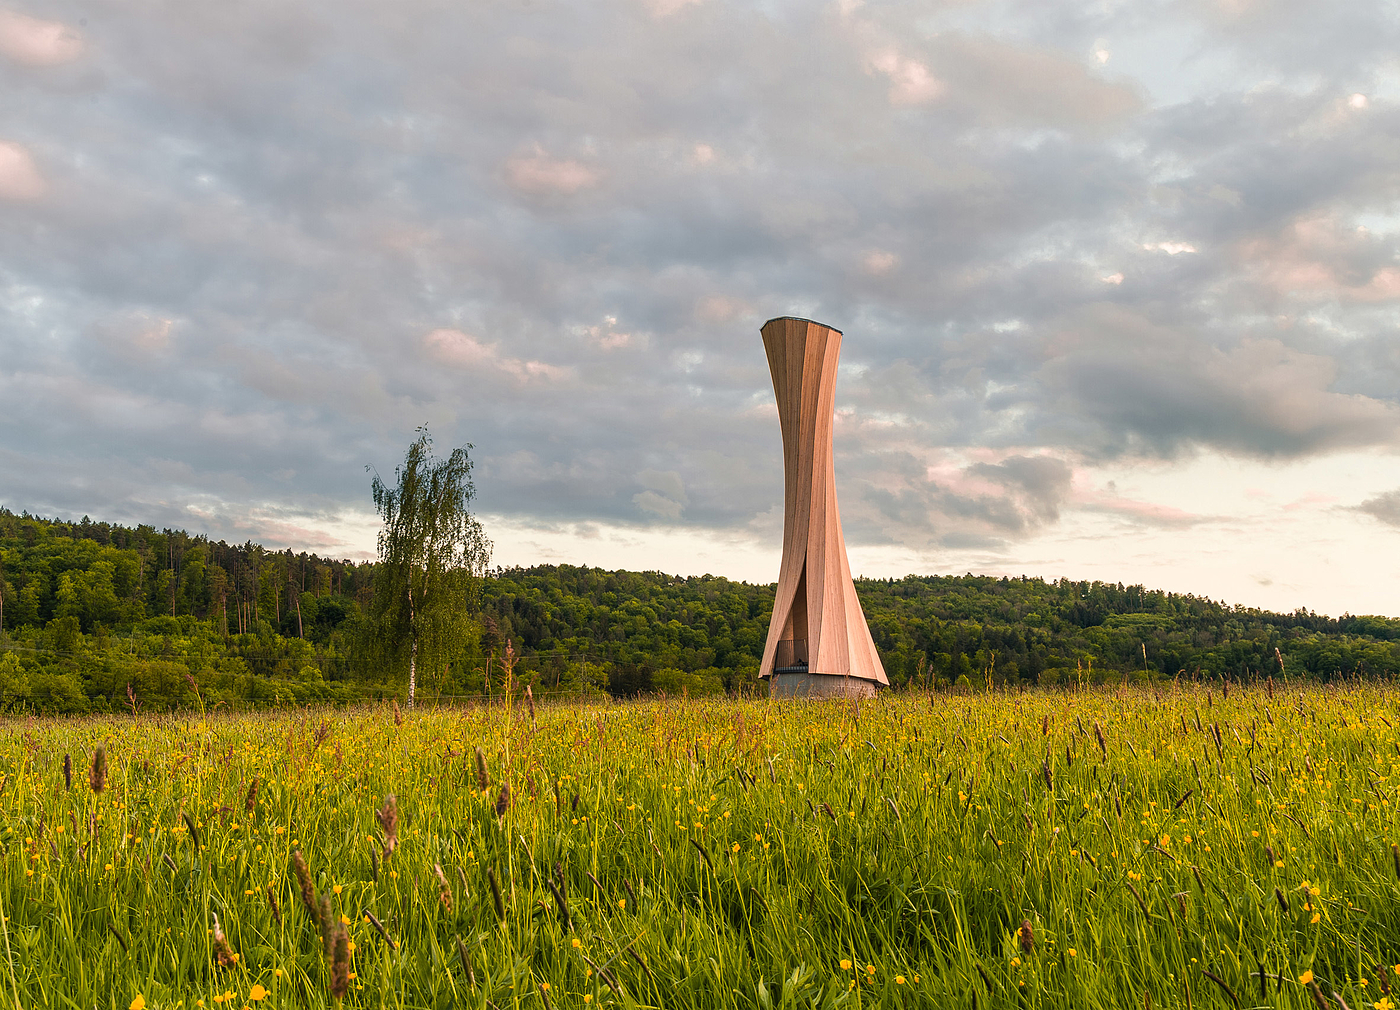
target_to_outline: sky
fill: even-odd
[[[41,515],[149,524],[356,559],[374,554],[370,467],[388,476],[422,424],[442,453],[471,442],[478,511],[501,565],[564,563],[774,581],[781,547],[782,445],[758,327],[779,314],[811,317],[844,331],[834,427],[838,494],[853,571],[872,577],[975,572],[1134,583],[1275,610],[1400,615],[1400,187],[1400,17],[1393,3],[1320,4],[1298,0],[995,0],[991,2],[644,0],[0,0],[0,505]]]

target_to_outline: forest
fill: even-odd
[[[370,617],[376,565],[221,542],[178,530],[41,518],[0,509],[0,711],[55,713],[266,707],[401,697],[405,673],[374,647],[380,630]],[[856,587],[893,690],[975,690],[998,686],[1211,680],[1393,678],[1400,669],[1400,620],[1377,616],[1280,614],[1137,585],[966,575],[857,580]],[[500,698],[507,683],[536,695],[762,694],[757,674],[773,599],[773,587],[711,577],[559,566],[492,570],[477,588],[471,625],[452,661],[419,673],[421,703]]]

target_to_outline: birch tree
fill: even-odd
[[[378,536],[378,563],[371,611],[386,651],[408,661],[408,707],[414,706],[419,663],[439,666],[462,651],[471,628],[470,607],[490,559],[491,544],[469,507],[476,493],[471,478],[470,443],[454,450],[446,460],[433,455],[431,436],[423,426],[395,472],[396,486],[390,487],[375,473],[372,485],[374,502],[384,524]]]

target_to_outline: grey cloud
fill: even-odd
[[[931,46],[931,63],[937,72],[947,76],[960,101],[979,125],[995,127],[1016,126],[1037,129],[1096,129],[1118,123],[1140,108],[1142,98],[1131,84],[1122,80],[1110,81],[1095,75],[1077,57],[1044,49],[1012,45],[988,36],[940,35]]]
[[[896,436],[888,426],[872,426],[837,438],[837,474],[843,523],[850,541],[874,543],[897,543],[916,548],[951,547],[995,547],[1053,524],[1070,498],[1073,471],[1069,460],[1049,455],[1004,454],[998,461],[960,462],[929,447],[924,438],[906,432]]]
[[[637,481],[645,490],[633,495],[632,500],[642,511],[664,519],[679,520],[688,501],[684,483],[679,473],[672,471],[645,470],[637,474]]]
[[[1184,449],[1209,446],[1243,454],[1278,458],[1393,443],[1400,428],[1400,409],[1395,404],[1360,395],[1335,392],[1336,364],[1330,357],[1302,352],[1271,336],[1243,338],[1232,346],[1214,345],[1193,333],[1154,326],[1137,316],[1116,310],[1092,311],[1057,337],[1058,352],[1039,369],[1038,382],[1057,409],[1047,415],[1098,450],[1109,454],[1139,450],[1169,456]]]
[[[646,490],[633,496],[633,502],[642,510],[665,519],[679,520],[683,512],[683,507],[681,503],[650,490]]]
[[[637,474],[637,482],[648,490],[655,491],[681,503],[686,502],[687,498],[683,481],[679,473],[671,471],[644,470]]]
[[[1018,456],[1010,456],[998,463],[979,463],[970,468],[971,472],[1002,485],[1014,496],[1027,523],[1043,523],[1055,521],[1059,516],[1059,508],[1066,498],[1071,486],[1072,469],[1064,460],[1046,456]]]
[[[1400,489],[1396,489],[1366,500],[1354,507],[1354,510],[1368,515],[1382,523],[1389,526],[1400,528]]]
[[[767,316],[799,311],[846,329],[837,472],[852,542],[1002,543],[1051,524],[1066,508],[1071,464],[1125,454],[1170,457],[1203,448],[1276,459],[1395,443],[1392,267],[1400,248],[1394,231],[1355,232],[1357,215],[1387,213],[1395,186],[1394,111],[1383,99],[1353,110],[1345,98],[1379,80],[1395,26],[1358,5],[1331,27],[1303,7],[1290,14],[1350,53],[1304,53],[1305,28],[1198,18],[1196,45],[1223,69],[1177,106],[1155,106],[1132,65],[1091,63],[1094,39],[1182,33],[1175,14],[1083,4],[930,8],[900,3],[787,11],[711,0],[659,17],[644,4],[245,3],[171,6],[54,0],[19,12],[82,29],[82,52],[57,65],[0,61],[0,81],[17,99],[4,139],[25,146],[45,176],[43,196],[0,204],[0,498],[12,506],[138,519],[179,514],[187,501],[230,530],[241,511],[280,536],[294,515],[328,517],[368,507],[364,464],[391,470],[417,424],[429,421],[441,444],[473,441],[482,508],[543,524],[682,524],[742,530],[781,499],[781,447],[757,328]],[[929,471],[943,449],[989,451],[941,483]]]

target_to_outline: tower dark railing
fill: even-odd
[[[777,643],[777,647],[774,664],[774,673],[808,673],[808,641],[804,639],[781,640]]]

